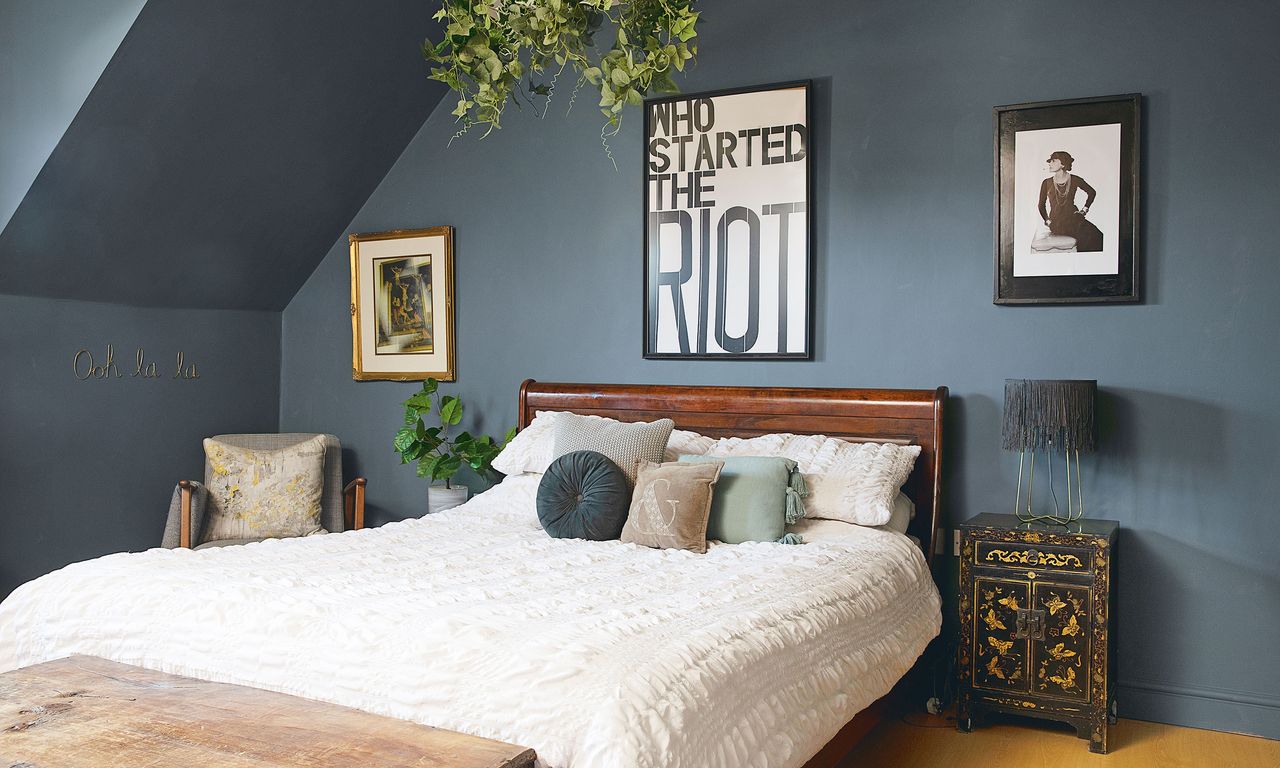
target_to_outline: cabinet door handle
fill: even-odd
[[[1026,639],[1043,640],[1046,632],[1045,610],[1041,609],[1018,609],[1016,613],[1015,631],[1014,639]]]

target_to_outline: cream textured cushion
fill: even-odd
[[[493,468],[505,475],[518,475],[524,473],[543,473],[557,456],[554,452],[554,423],[563,412],[551,411],[538,411],[533,420],[508,443],[492,464]],[[662,460],[669,462],[678,460],[681,455],[702,455],[716,443],[715,439],[690,431],[672,429]],[[624,423],[613,419],[592,415],[577,415],[578,418],[618,424]]]
[[[675,423],[670,419],[662,419],[652,422],[626,423],[604,418],[593,418],[565,412],[558,415],[554,423],[553,459],[577,451],[593,451],[603,454],[620,467],[630,483],[635,484],[638,465],[642,462],[660,462]]]
[[[804,474],[810,495],[805,500],[806,516],[843,521],[866,526],[886,525],[892,516],[894,500],[910,473],[921,450],[919,446],[888,443],[856,443],[820,435],[797,435],[780,433],[751,438],[722,438],[704,454],[711,456],[779,456],[795,460]]]
[[[723,461],[707,461],[700,463],[673,463],[657,464],[645,461],[639,464],[636,484],[626,522],[621,535],[621,541],[659,549],[682,549],[701,554],[707,551],[707,527],[713,499],[713,489],[724,466]]]
[[[717,442],[715,438],[708,437],[692,431],[677,429],[673,429],[667,443],[664,453],[664,462],[678,461],[681,456],[688,455],[703,455],[713,447]]]
[[[218,540],[297,537],[323,532],[320,520],[324,459],[324,437],[318,436],[283,449],[271,450],[246,449],[209,438],[204,440],[207,468],[206,486],[209,492],[209,505],[203,538],[205,542]]]

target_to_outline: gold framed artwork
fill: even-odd
[[[449,226],[350,235],[352,340],[354,380],[421,380],[429,378],[452,382],[456,377],[453,290],[453,229]]]

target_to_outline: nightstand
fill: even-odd
[[[1066,526],[1023,524],[1014,515],[982,514],[962,524],[959,605],[962,631],[958,651],[958,728],[966,732],[972,728],[974,716],[987,712],[1005,712],[1067,722],[1075,727],[1079,736],[1089,740],[1090,752],[1106,753],[1109,727],[1114,721],[1115,660],[1112,623],[1114,556],[1118,522],[1083,519]]]

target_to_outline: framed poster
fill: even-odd
[[[994,108],[995,162],[996,251],[994,304],[1134,302],[1139,300],[1140,93],[1116,96],[1004,106]]]
[[[445,227],[350,235],[352,332],[353,336],[353,379],[358,380],[422,380],[430,377],[447,382],[455,380],[453,281],[453,228]]]
[[[812,359],[812,250],[810,82],[805,81],[647,99],[644,120],[644,358],[656,359]]]

